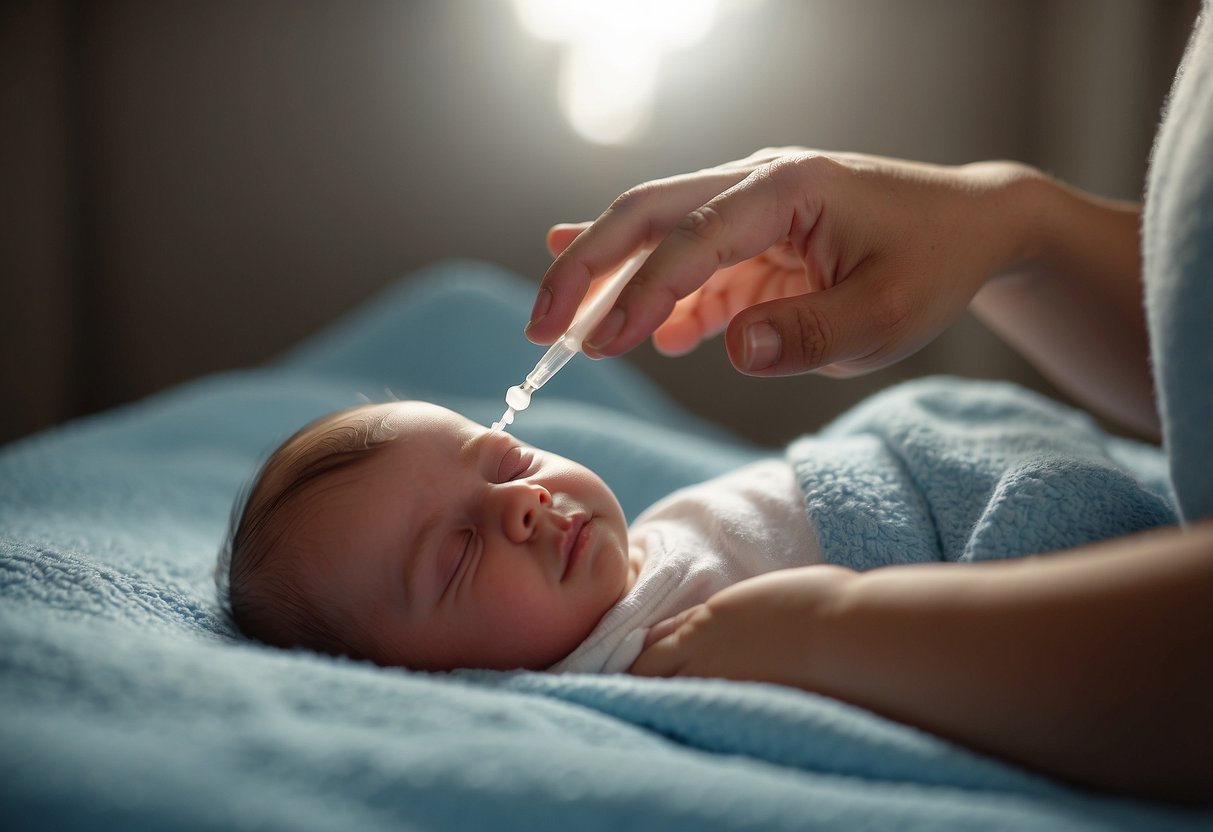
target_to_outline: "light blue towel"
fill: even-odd
[[[861,569],[910,562],[986,560],[1053,551],[1177,522],[1169,492],[1165,459],[1157,449],[1106,435],[1089,417],[1010,384],[939,378],[909,382],[868,399],[818,434],[794,442],[787,451],[828,561]]]

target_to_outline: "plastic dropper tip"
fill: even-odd
[[[525,381],[522,386],[513,386],[508,389],[506,395],[506,401],[509,407],[513,411],[521,411],[528,408],[531,398],[531,391],[534,389]]]
[[[501,420],[493,423],[491,427],[491,432],[496,432],[502,430],[507,426],[514,422],[515,409],[510,406],[505,412],[501,418]]]

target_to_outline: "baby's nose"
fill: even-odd
[[[502,486],[501,511],[501,523],[506,537],[514,543],[524,543],[534,535],[543,512],[552,502],[551,494],[542,486],[534,483],[510,483]]]

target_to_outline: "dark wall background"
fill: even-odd
[[[553,90],[558,50],[523,31],[506,0],[407,2],[220,0],[214,2],[11,0],[0,9],[0,337],[3,341],[0,440],[129,400],[192,376],[265,360],[416,267],[450,255],[490,259],[537,280],[548,263],[542,237],[551,222],[595,217],[619,192],[642,180],[712,165],[769,145],[792,144],[858,150],[954,164],[992,156],[1026,160],[1094,192],[1131,199],[1140,195],[1152,132],[1197,5],[1189,0],[728,0],[708,37],[664,62],[656,117],[637,143],[624,148],[588,145],[564,125]],[[968,319],[906,364],[861,379],[753,381],[732,372],[717,342],[684,359],[666,360],[643,348],[629,357],[688,405],[762,442],[781,442],[893,380],[929,372],[1006,377],[1049,391],[1046,384],[978,324]]]

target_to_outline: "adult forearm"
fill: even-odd
[[[1170,532],[1143,535],[1066,554],[995,564],[897,567],[863,574],[850,581],[812,637],[812,662],[800,686],[832,695],[991,754],[1081,785],[1142,796],[1213,801],[1213,614],[1213,523],[1186,533]]]
[[[1017,232],[1023,235],[1022,257],[989,280],[973,301],[972,309],[991,327],[1055,382],[1091,407],[1148,436],[1156,436],[1158,428],[1148,362],[1148,340],[1142,300],[1138,205],[1100,199],[1073,189],[1035,172],[1012,181],[1000,196],[1002,207],[1018,225]]]

